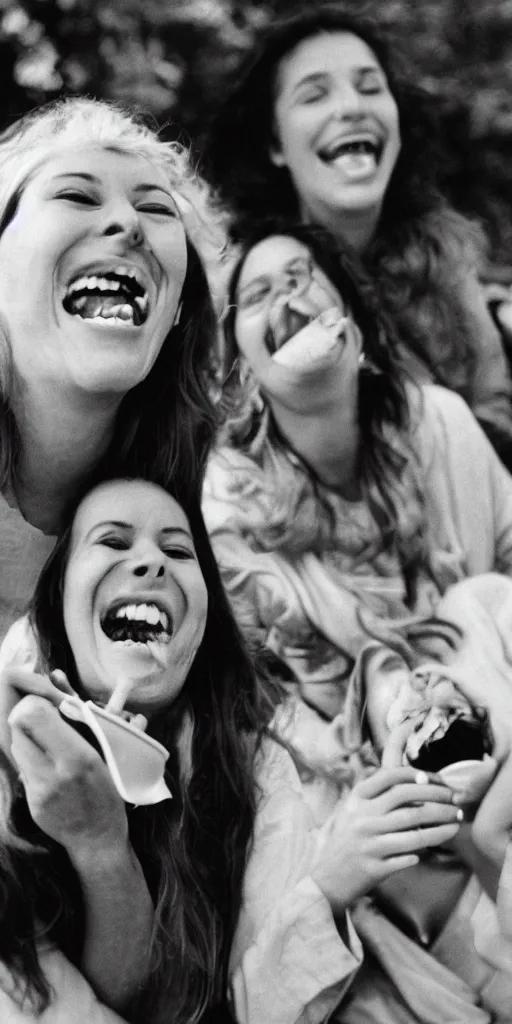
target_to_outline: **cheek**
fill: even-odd
[[[239,352],[243,355],[251,366],[254,364],[258,343],[262,341],[265,328],[265,318],[263,314],[262,315],[246,316],[237,316],[235,323],[235,336]]]
[[[206,625],[208,606],[208,596],[206,586],[201,576],[191,584],[188,591],[187,598],[188,607],[187,612],[189,619],[191,630],[198,639],[198,643],[202,639]]]
[[[172,232],[161,233],[160,228],[156,234],[153,246],[155,253],[160,253],[160,261],[165,270],[166,276],[171,284],[181,292],[187,271],[187,251],[185,231],[181,228]]]
[[[399,116],[398,109],[395,102],[390,96],[385,108],[385,117],[388,124],[388,128],[391,138],[394,142],[398,154],[401,144],[401,140]]]

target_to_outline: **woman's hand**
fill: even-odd
[[[41,829],[65,848],[79,870],[80,861],[126,846],[128,833],[125,806],[116,789],[104,762],[93,746],[80,736],[61,716],[55,705],[62,700],[62,691],[58,697],[49,690],[42,695],[31,692],[17,703],[9,715],[8,723],[11,731],[11,754],[22,779],[31,816]]]
[[[81,968],[100,999],[121,1012],[147,979],[154,918],[154,909],[141,866],[129,843],[126,809],[105,764],[93,746],[62,718],[57,707],[63,695],[46,690],[44,696],[32,692],[17,702],[8,719],[12,735],[11,752],[22,779],[31,816],[41,829],[66,849],[80,879],[85,905],[85,929]]]
[[[63,672],[59,670],[52,672],[49,677],[38,674],[28,669],[15,667],[5,669],[0,676],[0,747],[10,758],[11,740],[11,732],[8,722],[9,715],[18,702],[25,696],[31,694],[40,696],[51,702],[55,707],[59,707],[65,695],[73,695],[73,690]]]
[[[452,802],[452,791],[446,786],[430,779],[425,773],[402,767],[391,769],[378,769],[373,776],[355,785],[346,799],[341,801],[323,830],[322,840],[312,877],[328,899],[335,913],[341,911],[393,873],[417,864],[421,850],[441,845],[456,836],[463,813]]]

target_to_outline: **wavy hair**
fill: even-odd
[[[475,353],[481,345],[479,327],[464,300],[463,292],[466,275],[480,264],[485,241],[481,228],[453,209],[438,188],[440,160],[438,127],[431,97],[417,84],[394,40],[371,18],[348,12],[336,4],[313,5],[271,22],[257,37],[252,51],[243,58],[236,80],[212,121],[205,145],[204,171],[231,215],[231,235],[236,242],[250,235],[260,220],[278,215],[295,221],[299,215],[298,197],[287,168],[274,166],[269,155],[275,141],[274,107],[277,77],[282,59],[304,40],[323,33],[348,32],[363,40],[374,53],[385,74],[399,112],[401,149],[384,198],[377,234],[363,256],[377,283],[382,303],[393,317],[403,344],[421,358],[437,382],[454,388],[468,399],[475,365]]]
[[[152,806],[127,809],[131,842],[139,859],[155,905],[155,923],[151,952],[151,973],[145,989],[128,1011],[128,1020],[141,1024],[171,1020],[177,1024],[196,1024],[205,1010],[225,997],[229,952],[241,902],[243,876],[255,811],[253,764],[262,730],[274,710],[270,694],[257,677],[226,598],[198,504],[187,512],[209,598],[205,633],[184,687],[174,703],[151,718],[147,732],[171,750],[165,776],[175,799]],[[14,974],[21,999],[28,996],[43,1010],[48,1004],[49,990],[38,961],[37,944],[45,936],[78,964],[83,938],[83,909],[78,881],[64,850],[31,822],[21,785],[11,770],[7,788],[11,793],[10,829],[0,837],[0,958]],[[40,576],[30,612],[39,645],[43,672],[61,668],[79,694],[85,697],[64,627],[62,595],[72,529],[68,524]]]
[[[359,376],[358,417],[360,440],[358,475],[362,494],[378,527],[384,549],[396,545],[412,600],[417,570],[426,559],[423,514],[423,490],[417,458],[411,442],[407,376],[400,359],[397,341],[390,321],[382,310],[370,280],[360,265],[356,255],[343,248],[322,228],[273,221],[259,227],[243,245],[229,283],[228,308],[224,328],[224,423],[220,439],[256,459],[273,479],[271,507],[266,507],[258,538],[264,549],[285,548],[296,553],[336,546],[333,514],[328,500],[310,467],[294,453],[293,465],[289,461],[290,444],[282,438],[251,372],[240,371],[235,329],[237,285],[247,256],[256,244],[271,235],[285,235],[296,239],[307,247],[318,265],[341,295],[362,334],[364,359]]]
[[[90,144],[124,153],[140,155],[163,170],[171,186],[182,215],[187,236],[188,267],[181,298],[182,304],[180,322],[171,329],[147,378],[126,395],[120,405],[114,435],[105,460],[111,471],[138,473],[166,486],[174,486],[185,503],[197,496],[207,453],[217,423],[211,397],[211,351],[215,336],[216,321],[206,276],[198,250],[204,242],[206,249],[221,239],[209,200],[209,191],[193,170],[187,150],[178,143],[165,142],[139,118],[115,105],[81,97],[56,101],[20,119],[0,136],[0,235],[14,217],[23,191],[33,174],[61,145]],[[0,487],[5,487],[15,477],[20,440],[10,401],[13,376],[8,338],[0,333]]]

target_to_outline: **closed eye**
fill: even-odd
[[[118,536],[106,536],[108,537],[103,537],[98,540],[99,544],[115,550],[128,550],[130,546],[128,541]]]
[[[173,218],[178,218],[178,213],[176,209],[166,205],[157,203],[140,205],[138,208],[141,212],[147,213],[155,215],[160,215]]]
[[[75,190],[67,190],[57,194],[56,198],[65,200],[77,203],[81,205],[93,206],[96,205],[96,199],[87,193]]]
[[[188,549],[174,546],[172,547],[166,547],[162,549],[164,554],[171,559],[176,560],[190,560],[195,559],[194,553]]]
[[[362,72],[357,83],[357,87],[359,92],[366,95],[377,94],[384,91],[385,87],[385,84],[382,77],[378,71],[370,70],[371,71]]]
[[[324,98],[327,93],[326,87],[316,86],[302,91],[297,98],[299,103],[308,104],[316,102]]]
[[[241,309],[249,308],[258,304],[266,298],[270,291],[270,285],[261,285],[253,290],[245,292],[240,299],[238,304]]]

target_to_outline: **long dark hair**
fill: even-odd
[[[178,324],[171,329],[147,378],[130,391],[122,401],[116,421],[115,432],[100,473],[114,475],[126,473],[156,482],[174,494],[187,511],[190,502],[192,507],[200,491],[208,453],[218,424],[216,407],[212,399],[213,372],[212,357],[217,327],[216,318],[206,274],[199,256],[191,242],[187,240],[188,265],[181,297],[181,312]]]
[[[407,390],[408,377],[400,358],[398,341],[391,322],[383,310],[375,291],[356,254],[343,247],[324,229],[308,225],[294,225],[276,220],[260,225],[243,244],[229,283],[228,310],[225,321],[224,374],[224,408],[226,419],[224,434],[233,446],[247,450],[256,431],[262,407],[249,404],[235,366],[238,352],[235,331],[237,286],[246,259],[252,248],[264,239],[274,235],[285,235],[296,239],[306,246],[319,266],[339,292],[362,334],[365,362],[359,375],[358,420],[361,438],[358,471],[362,493],[378,525],[385,549],[396,543],[406,582],[412,593],[419,563],[423,558],[423,536],[421,529],[413,546],[410,537],[402,550],[399,526],[401,507],[400,494],[395,493],[395,484],[401,480],[407,465],[414,465],[416,458],[410,439],[410,420]],[[279,446],[281,440],[274,424],[272,441]],[[305,466],[304,471],[311,479],[313,470]]]
[[[150,807],[128,808],[130,839],[143,870],[154,902],[156,919],[151,955],[151,974],[145,990],[128,1011],[128,1020],[143,1024],[173,1019],[176,1024],[192,1024],[225,995],[229,952],[241,902],[243,876],[255,811],[253,762],[263,727],[274,709],[271,698],[258,680],[226,598],[198,503],[187,510],[199,562],[208,590],[209,602],[205,634],[182,691],[175,703],[152,718],[147,731],[171,751],[166,773],[174,799]],[[20,989],[44,1009],[49,1001],[48,985],[38,962],[37,943],[44,935],[78,964],[83,938],[83,921],[79,883],[64,850],[32,823],[20,784],[11,771],[8,780],[12,805],[10,831],[0,837],[0,958],[12,972]],[[32,604],[31,619],[40,648],[43,671],[61,667],[79,694],[84,694],[64,627],[62,600],[63,583],[70,546],[71,527],[69,523],[42,572]]]
[[[298,199],[287,169],[275,167],[269,154],[275,143],[274,110],[276,81],[281,61],[304,40],[325,32],[344,32],[353,34],[365,42],[375,55],[385,74],[399,112],[402,146],[385,199],[385,207],[405,218],[423,212],[432,201],[435,176],[435,153],[432,149],[435,132],[435,121],[428,95],[407,77],[399,62],[391,60],[391,46],[381,28],[368,18],[351,14],[338,5],[326,3],[303,8],[293,15],[272,21],[256,38],[254,46],[241,63],[235,82],[212,120],[205,145],[205,172],[232,215],[232,232],[236,241],[245,236],[264,217],[280,216],[297,219],[299,215]]]
[[[232,237],[237,242],[250,235],[261,220],[270,217],[299,218],[299,200],[287,167],[275,167],[269,156],[275,142],[274,110],[276,82],[281,60],[304,40],[326,32],[348,32],[363,40],[374,53],[385,74],[399,113],[401,148],[383,200],[377,233],[364,253],[364,261],[375,280],[383,304],[393,318],[402,343],[418,357],[438,383],[454,388],[470,402],[476,355],[481,345],[481,329],[463,294],[467,276],[479,265],[485,244],[481,229],[453,209],[443,196],[438,185],[441,157],[437,114],[431,97],[417,82],[393,39],[374,20],[346,12],[342,6],[330,3],[303,8],[291,16],[275,20],[264,29],[240,67],[239,74],[211,124],[205,147],[204,170],[230,215]]]
[[[0,138],[0,235],[13,219],[28,181],[40,164],[61,144],[89,144],[143,157],[160,169],[179,198],[187,242],[188,265],[181,296],[181,317],[170,331],[148,376],[125,396],[120,406],[110,447],[103,462],[110,472],[132,472],[176,490],[179,501],[193,500],[199,492],[207,453],[216,425],[215,406],[211,399],[210,357],[216,334],[216,320],[207,280],[199,254],[202,248],[221,244],[206,185],[197,175],[187,150],[177,143],[166,142],[138,116],[116,105],[82,97],[68,97],[40,107],[14,123]],[[15,477],[20,447],[19,433],[12,407],[13,368],[8,339],[0,329],[0,488],[10,485]]]

